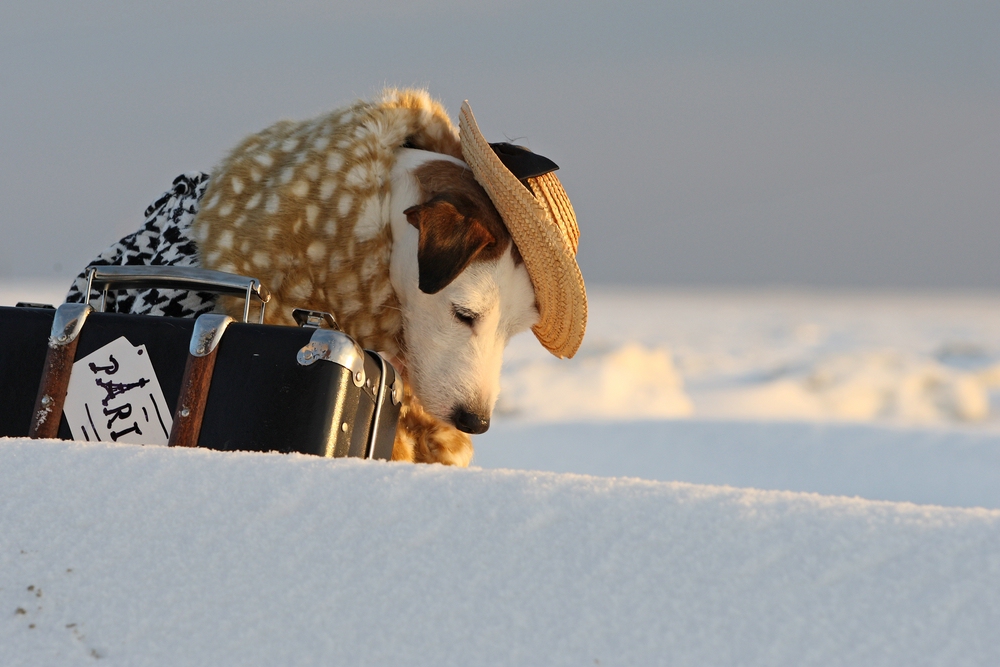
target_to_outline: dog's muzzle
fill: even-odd
[[[464,407],[456,406],[451,413],[451,420],[455,427],[466,433],[473,434],[481,434],[488,430],[490,423],[490,418],[470,411]]]

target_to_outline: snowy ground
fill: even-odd
[[[592,289],[589,336],[574,361],[551,359],[529,336],[513,341],[492,431],[478,439],[474,470],[98,444],[4,441],[0,449],[0,664],[56,665],[98,661],[126,665],[274,664],[1000,665],[1000,295],[873,295],[791,292],[644,292]],[[0,284],[0,301],[59,301],[64,285],[13,284]]]
[[[520,420],[551,421],[690,416],[713,419],[840,421],[911,425],[1000,425],[1000,399],[992,395],[1000,389],[1000,295],[815,293],[787,291],[730,292],[593,290],[589,333],[578,356],[567,364],[551,358],[527,336],[515,340],[507,356],[506,386],[511,390],[501,400],[500,411]]]

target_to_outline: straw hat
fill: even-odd
[[[460,137],[463,156],[498,210],[522,257],[534,287],[541,318],[532,329],[541,344],[556,356],[563,358],[572,357],[580,346],[587,326],[587,299],[583,279],[576,259],[579,231],[572,206],[561,184],[552,171],[558,168],[552,161],[513,144],[489,144],[479,130],[469,104],[465,101],[460,110]]]

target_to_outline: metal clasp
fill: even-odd
[[[69,303],[63,303],[55,311],[49,341],[49,347],[65,346],[74,341],[79,335],[89,314],[94,310],[89,304]]]
[[[201,315],[196,319],[189,346],[189,353],[196,357],[204,357],[210,355],[218,346],[226,329],[234,320],[227,315],[211,313]]]
[[[299,350],[296,357],[298,363],[303,366],[308,366],[320,360],[332,362],[349,370],[354,384],[358,387],[364,386],[366,375],[364,369],[365,353],[353,339],[342,332],[317,328],[313,333],[308,344]]]
[[[291,314],[298,325],[303,328],[321,328],[325,325],[329,328],[338,331],[343,331],[336,321],[332,313],[324,311],[318,311],[299,308],[294,308]]]
[[[391,389],[391,399],[394,405],[400,405],[402,400],[403,388],[403,383],[397,370],[393,367],[395,375]]]

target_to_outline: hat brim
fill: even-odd
[[[539,321],[531,328],[541,344],[556,356],[566,358],[574,356],[582,343],[587,321],[587,300],[584,282],[575,256],[579,234],[574,211],[568,197],[554,173],[548,173],[521,181],[504,166],[480,131],[467,101],[462,104],[460,115],[460,139],[463,156],[480,185],[484,188],[503,219],[521,256],[533,284],[540,315]]]

